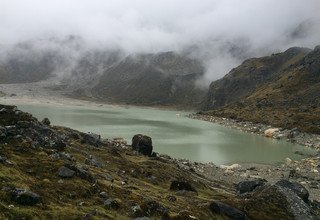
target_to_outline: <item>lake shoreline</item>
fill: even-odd
[[[260,123],[255,123],[247,121],[240,121],[227,118],[211,116],[209,115],[193,113],[186,116],[192,119],[206,121],[212,123],[218,124],[222,126],[241,131],[247,133],[256,134],[268,138],[285,141],[298,144],[302,146],[310,148],[316,150],[319,154],[320,150],[320,135],[311,133],[301,132],[297,129],[286,129],[278,127],[273,127],[273,126]],[[305,155],[308,156],[313,156],[311,155]],[[298,154],[302,152],[297,152]]]
[[[224,182],[228,182],[232,184],[236,184],[242,181],[264,179],[270,183],[274,183],[280,179],[286,179],[298,182],[307,188],[310,193],[311,199],[319,200],[320,196],[320,177],[319,173],[320,161],[320,156],[307,157],[299,161],[295,161],[288,158],[282,163],[276,164],[246,163],[231,164],[218,166],[211,162],[207,163],[195,162],[185,159],[179,159],[163,154],[159,154],[159,158],[164,158],[176,164],[179,168],[191,171],[212,180],[218,180]],[[72,105],[83,106],[110,107],[125,107],[120,105],[114,105],[104,104],[88,101],[57,97],[53,98],[46,97],[38,98],[27,96],[15,96],[11,97],[1,97],[0,102],[4,103],[17,105],[21,104],[52,105]],[[260,132],[254,132],[251,130],[254,126],[248,122],[238,122],[223,118],[207,118],[203,117],[199,118],[199,115],[192,114],[187,117],[213,122],[220,125],[246,132],[254,133],[260,135],[264,135],[262,128]],[[130,108],[135,106],[126,106]]]

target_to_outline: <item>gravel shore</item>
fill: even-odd
[[[320,135],[301,132],[295,128],[290,130],[282,128],[275,128],[270,125],[260,124],[250,122],[233,120],[234,119],[216,117],[208,115],[200,114],[191,114],[187,117],[195,119],[206,121],[218,124],[227,127],[249,133],[261,135],[270,138],[281,140],[285,140],[289,142],[296,143],[308,147],[315,149],[318,151],[320,150]]]
[[[307,157],[299,161],[295,161],[287,157],[283,163],[283,164],[266,165],[262,164],[234,164],[227,166],[222,166],[218,167],[211,163],[204,164],[192,163],[185,161],[179,162],[180,166],[186,168],[190,167],[199,173],[213,180],[220,180],[224,182],[229,182],[232,184],[236,184],[242,181],[248,180],[263,179],[267,180],[270,183],[274,183],[281,179],[285,179],[299,183],[306,187],[310,193],[310,197],[315,200],[320,201],[320,135],[300,132],[298,129],[294,129],[290,130],[281,128],[275,128],[269,125],[238,121],[226,118],[222,118],[200,114],[191,114],[187,117],[194,119],[207,121],[244,132],[260,135],[270,138],[296,143],[316,150],[314,154],[310,155],[303,155]],[[302,154],[302,152],[295,152],[298,154]]]

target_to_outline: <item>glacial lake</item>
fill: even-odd
[[[279,162],[283,162],[286,157],[297,160],[303,157],[293,153],[296,151],[311,152],[311,150],[301,146],[286,142],[266,138],[253,134],[249,134],[215,124],[203,121],[191,119],[183,116],[189,113],[184,112],[167,110],[160,110],[148,108],[109,106],[100,107],[96,106],[89,107],[79,106],[53,105],[49,104],[47,105],[18,105],[19,110],[20,109],[31,113],[41,121],[45,116],[49,118],[52,124],[65,126],[85,132],[91,132],[99,134],[105,138],[124,137],[130,145],[132,136],[140,133],[152,137],[154,151],[161,153],[167,154],[173,157],[187,159],[200,162],[212,162],[218,165],[222,164],[242,162],[270,164]],[[180,114],[179,118],[176,114]]]

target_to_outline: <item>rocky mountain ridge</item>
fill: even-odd
[[[290,129],[297,128],[302,131],[314,133],[320,133],[320,116],[319,111],[320,95],[320,48],[318,45],[313,51],[303,48],[292,48],[282,53],[266,57],[251,59],[246,61],[241,65],[233,70],[223,78],[212,83],[209,90],[206,104],[204,108],[208,110],[208,114],[246,121],[269,124]]]

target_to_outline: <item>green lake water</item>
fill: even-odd
[[[242,162],[263,163],[268,164],[282,162],[287,157],[294,159],[301,159],[301,156],[294,154],[295,151],[312,151],[309,149],[283,141],[275,140],[252,134],[245,133],[208,122],[191,119],[184,117],[187,113],[177,111],[163,110],[158,110],[149,108],[127,107],[109,106],[111,107],[94,107],[55,105],[18,105],[19,110],[20,109],[31,113],[41,121],[45,116],[49,118],[52,124],[65,126],[85,132],[91,132],[99,134],[104,138],[125,137],[130,145],[132,136],[139,133],[152,137],[155,152],[167,154],[173,157],[189,159],[193,161],[204,162],[213,162],[219,164]],[[180,118],[175,114],[181,114]]]

